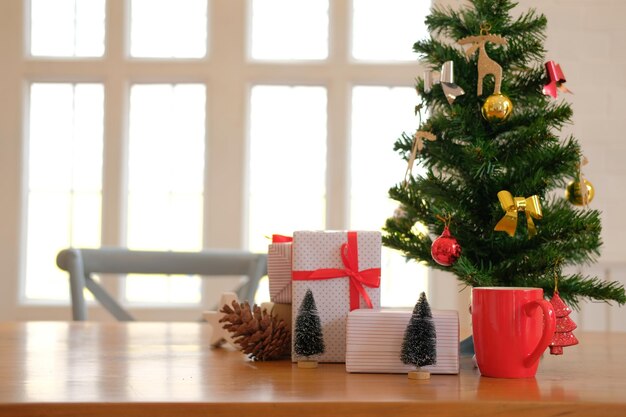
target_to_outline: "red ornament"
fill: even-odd
[[[557,89],[564,93],[572,93],[564,84],[566,81],[562,70],[559,64],[553,61],[549,61],[545,63],[546,70],[550,81],[546,84],[544,86],[542,91],[544,95],[549,95],[556,99],[557,97]]]
[[[559,296],[556,290],[550,302],[554,309],[556,317],[556,329],[550,347],[550,353],[554,355],[559,355],[563,354],[563,347],[572,346],[578,344],[579,342],[572,332],[577,326],[573,320],[568,317],[571,313],[571,309],[566,305]]]
[[[446,225],[442,233],[433,243],[431,247],[431,256],[439,265],[446,266],[450,266],[461,256],[461,247],[455,237],[450,234],[448,226]]]

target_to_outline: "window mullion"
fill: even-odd
[[[127,135],[128,91],[126,48],[126,43],[128,27],[128,9],[126,0],[108,0],[106,14],[106,31],[103,81],[105,90],[103,164],[101,243],[104,246],[124,246],[126,242],[127,180],[128,162]],[[107,279],[102,281],[102,285],[113,294],[121,295],[123,287],[120,279]]]
[[[329,1],[329,58],[328,62],[332,75],[327,84],[328,94],[327,176],[326,181],[327,186],[326,229],[345,229],[349,224],[350,170],[349,139],[350,91],[350,65],[349,61],[350,1],[346,0]]]
[[[351,23],[351,0],[337,0],[329,2],[329,62],[344,64],[349,61],[349,54]]]
[[[203,244],[206,248],[244,248],[244,233],[247,224],[245,220],[247,187],[246,181],[248,153],[246,135],[247,96],[248,80],[244,77],[247,13],[248,2],[244,0],[231,0],[227,1],[210,1],[209,20],[209,45],[207,102],[206,107],[206,130],[204,195]],[[202,280],[203,305],[212,307],[219,299],[214,280]]]
[[[3,206],[0,210],[0,246],[2,250],[0,254],[0,273],[4,278],[0,287],[0,316],[4,320],[19,320],[17,311],[24,284],[17,281],[17,277],[23,279],[26,226],[25,213],[27,213],[24,188],[28,183],[23,174],[27,171],[23,164],[26,149],[21,139],[25,128],[22,122],[24,113],[25,89],[21,75],[23,58],[23,9],[22,2],[0,2],[0,15],[2,19],[0,26],[0,50],[2,58],[2,76],[0,80],[0,139],[0,166],[2,170],[0,177],[0,188],[3,198]]]
[[[244,193],[239,190],[245,189],[245,179],[247,155],[246,144],[246,118],[247,110],[246,99],[247,81],[244,77],[244,58],[246,30],[246,1],[211,1],[212,10],[210,14],[212,33],[209,38],[213,41],[210,48],[211,74],[207,112],[208,123],[205,171],[205,222],[204,241],[206,247],[224,247],[239,248],[243,247],[244,230],[242,223],[245,211]],[[225,39],[229,42],[219,42]]]

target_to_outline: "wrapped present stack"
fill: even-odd
[[[291,311],[292,332],[296,329],[298,311],[309,289],[312,293],[321,325],[325,348],[323,353],[316,355],[315,360],[320,362],[345,363],[348,372],[367,372],[406,373],[411,367],[401,363],[400,354],[403,335],[411,315],[411,310],[380,310],[381,242],[381,233],[376,231],[296,231],[292,238],[278,235],[274,235],[268,249],[268,272],[270,287],[271,309],[276,307],[283,311]],[[455,311],[433,311],[433,317],[437,334],[437,364],[426,368],[432,373],[450,374],[458,373],[459,361],[458,353],[459,333],[458,315]],[[296,354],[292,339],[292,361],[296,362],[309,359]]]

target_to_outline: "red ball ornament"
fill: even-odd
[[[451,235],[448,226],[446,225],[442,233],[433,243],[431,247],[431,256],[439,265],[446,266],[450,266],[461,256],[461,247],[456,238]]]

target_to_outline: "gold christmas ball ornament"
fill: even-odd
[[[593,184],[586,179],[584,179],[584,183],[587,189],[586,201],[585,203],[585,198],[581,192],[580,181],[576,180],[569,183],[566,188],[565,193],[565,198],[572,204],[578,206],[582,206],[590,203],[594,199],[595,192]]]
[[[509,98],[502,94],[493,94],[487,98],[482,107],[481,111],[484,118],[488,121],[494,123],[499,123],[505,121],[509,117],[513,110],[513,104]]]

